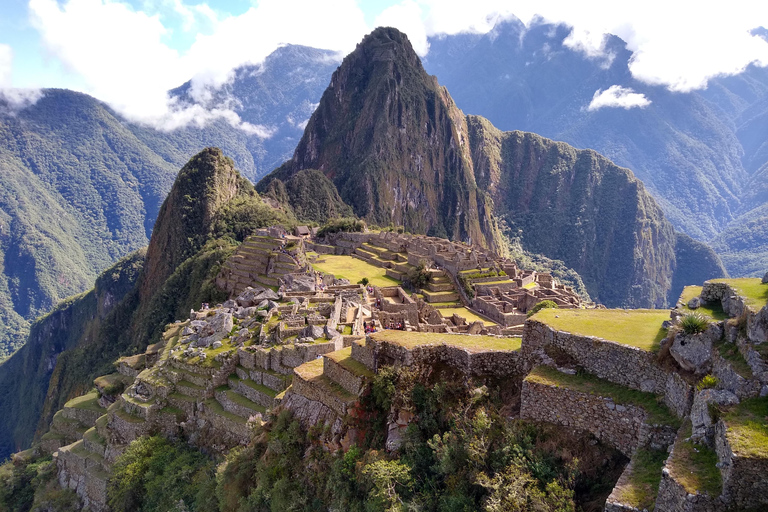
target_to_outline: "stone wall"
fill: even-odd
[[[737,456],[733,452],[730,444],[726,435],[727,427],[726,423],[721,419],[717,423],[715,427],[715,448],[719,461],[723,484],[723,494],[725,499],[738,510],[752,509],[757,510],[763,510],[768,509],[768,462],[766,458],[761,459]]]
[[[331,433],[335,435],[341,433],[343,426],[343,422],[335,412],[320,401],[310,399],[300,394],[289,391],[286,395],[283,401],[283,405],[288,409],[292,411],[294,415],[302,424],[306,428],[316,425],[329,425],[331,428]]]
[[[365,381],[364,377],[354,374],[329,357],[324,357],[323,364],[323,375],[327,376],[332,381],[338,384],[347,391],[354,395],[359,396],[365,386]]]
[[[521,357],[520,351],[475,351],[450,345],[450,337],[456,335],[446,335],[446,340],[444,344],[424,345],[409,349],[397,344],[367,338],[365,347],[373,347],[374,352],[373,363],[373,368],[383,365],[422,366],[446,365],[458,371],[468,377],[507,377],[511,375],[524,375],[527,366]]]
[[[524,328],[522,350],[525,359],[532,363],[536,360],[535,353],[542,350],[547,346],[555,347],[566,353],[580,366],[590,373],[608,381],[631,388],[664,396],[665,401],[680,418],[689,412],[692,398],[692,388],[674,372],[669,372],[662,368],[657,360],[656,354],[634,347],[613,342],[590,336],[583,336],[553,329],[545,324],[534,320],[528,320]]]
[[[612,399],[539,383],[524,379],[522,389],[520,417],[524,419],[551,423],[590,432],[599,439],[613,446],[630,457],[638,447],[649,445],[653,447],[666,447],[673,443],[676,435],[676,430],[671,427],[646,424],[647,413],[640,407],[628,404],[616,404]]]
[[[57,457],[58,480],[62,487],[74,490],[83,502],[85,508],[94,512],[100,512],[107,511],[107,475],[101,463],[88,457],[84,457],[71,447],[59,450]],[[80,446],[79,442],[75,445]]]

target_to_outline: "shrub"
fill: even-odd
[[[364,287],[368,285],[370,281],[369,280],[367,277],[364,277],[357,283],[363,285]]]
[[[415,289],[423,288],[430,281],[430,274],[424,262],[420,262],[418,266],[408,272],[404,279],[404,284],[409,287]]]
[[[708,374],[702,378],[699,382],[696,387],[699,391],[716,387],[719,382],[718,378],[710,374]]]
[[[318,230],[317,236],[322,237],[326,235],[341,232],[363,232],[366,228],[365,222],[361,220],[353,218],[346,217],[342,218],[331,219]]]
[[[538,303],[531,308],[527,313],[527,317],[530,317],[539,311],[543,309],[554,308],[558,308],[558,305],[554,301],[550,300],[545,300]]]
[[[691,313],[683,316],[679,324],[682,330],[687,334],[696,334],[704,332],[707,328],[709,324],[709,321],[707,317],[699,313]]]

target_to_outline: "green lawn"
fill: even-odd
[[[556,387],[561,387],[584,393],[612,398],[616,404],[632,404],[643,408],[648,414],[649,423],[669,425],[677,428],[681,422],[657,396],[652,393],[639,391],[604,380],[585,372],[574,375],[566,374],[546,366],[538,366],[531,371],[525,380]]]
[[[670,470],[676,481],[681,484],[688,493],[693,494],[697,492],[706,492],[711,496],[719,496],[722,491],[722,482],[720,472],[716,466],[718,459],[714,450],[705,445],[695,445],[690,441],[685,441],[691,436],[692,430],[690,420],[686,420],[686,424],[682,428],[674,446],[674,455],[670,462]]]
[[[103,411],[104,409],[99,406],[98,401],[99,397],[97,391],[93,391],[86,394],[72,399],[65,404],[65,407],[84,409],[95,411]]]
[[[521,347],[521,338],[513,337],[476,336],[453,334],[413,332],[394,330],[384,330],[371,335],[373,339],[397,344],[409,349],[424,345],[435,345],[444,344],[469,349],[475,351],[495,350],[516,351]]]
[[[585,336],[593,336],[623,344],[633,346],[648,351],[657,351],[661,340],[667,335],[666,330],[661,328],[662,322],[670,318],[669,310],[663,310],[583,309],[552,309],[542,309],[531,317],[555,329]]]
[[[668,453],[664,450],[654,450],[644,447],[637,450],[632,460],[633,468],[627,479],[618,484],[618,498],[620,502],[634,507],[641,510],[651,510],[655,503],[658,489],[662,475],[662,469]]]
[[[680,303],[682,312],[697,312],[708,316],[717,321],[726,320],[728,317],[723,310],[720,302],[718,301],[714,303],[702,303],[702,306],[695,310],[688,308],[687,303],[693,298],[699,296],[702,290],[703,286],[686,286],[678,300],[678,305]]]
[[[738,294],[746,299],[746,303],[756,309],[760,309],[768,303],[768,283],[762,284],[760,278],[730,278],[726,279],[717,279],[711,280],[711,282],[722,283],[726,283],[736,290]]]
[[[366,262],[350,256],[338,255],[324,255],[316,262],[311,264],[315,270],[334,275],[338,278],[345,278],[354,284],[366,276],[372,285],[383,287],[400,285],[400,282],[390,277],[386,276],[384,268],[377,267]]]
[[[768,458],[768,397],[754,398],[745,400],[722,415],[727,427],[726,436],[735,455],[740,457],[761,458]]]
[[[495,325],[497,324],[481,317],[476,314],[470,310],[464,307],[458,308],[437,308],[444,317],[451,317],[454,313],[460,316],[465,318],[469,323],[476,321],[482,321],[486,326]]]

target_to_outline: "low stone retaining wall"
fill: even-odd
[[[359,396],[365,385],[365,378],[354,374],[332,359],[328,357],[324,357],[323,364],[323,375],[327,376],[330,380],[334,381],[347,391],[355,396]]]
[[[726,435],[727,426],[721,418],[715,426],[715,448],[721,467],[721,472],[723,484],[723,495],[728,502],[739,511],[748,509],[761,510],[768,509],[768,468],[768,459],[762,459],[746,457],[741,457],[734,453]]]
[[[78,447],[82,448],[81,441],[60,450],[57,457],[58,479],[61,486],[75,491],[83,502],[85,507],[94,512],[102,512],[107,511],[107,475],[101,463],[76,453]]]
[[[647,413],[640,407],[628,404],[617,404],[610,398],[587,394],[569,389],[523,380],[520,418],[551,423],[590,432],[599,439],[615,447],[627,456],[631,456],[638,447],[649,445],[653,447],[667,447],[675,441],[676,429],[666,426],[656,426],[646,423]]]
[[[678,483],[667,469],[663,469],[654,510],[657,512],[725,512],[729,510],[724,502],[718,497],[713,497],[708,495],[694,494],[689,494],[682,485]]]
[[[426,345],[409,349],[397,344],[381,341],[368,340],[366,346],[374,345],[374,367],[383,364],[397,364],[405,366],[429,366],[443,363],[451,367],[468,377],[507,377],[511,375],[521,375],[525,373],[527,365],[522,359],[520,351],[503,351],[495,350],[475,351],[450,345],[447,341],[445,344]]]
[[[346,417],[348,404],[334,395],[330,390],[323,386],[317,385],[311,380],[306,380],[295,374],[292,385],[293,394],[302,396],[311,401],[322,403],[340,418]]]
[[[526,360],[532,365],[536,360],[535,353],[549,346],[562,350],[587,371],[601,378],[620,385],[646,392],[651,392],[663,396],[667,405],[681,418],[690,410],[693,388],[676,373],[664,370],[658,363],[656,354],[634,347],[590,336],[583,336],[553,329],[545,324],[534,320],[528,320],[524,325],[522,351]]]
[[[312,400],[300,394],[289,391],[282,402],[285,407],[293,412],[295,418],[299,420],[306,429],[315,425],[330,425],[332,435],[340,434],[343,428],[343,423],[341,419],[335,412],[320,401]]]

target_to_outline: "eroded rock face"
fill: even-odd
[[[690,417],[692,425],[692,438],[698,441],[702,441],[712,445],[715,425],[709,411],[709,405],[713,403],[727,406],[739,404],[739,398],[733,393],[727,390],[705,389],[695,394],[694,401],[691,410]]]
[[[682,332],[676,335],[670,349],[670,353],[683,370],[692,372],[698,375],[705,374],[711,368],[713,343],[722,337],[722,326],[718,324],[712,324],[705,332],[698,334],[686,334]]]

